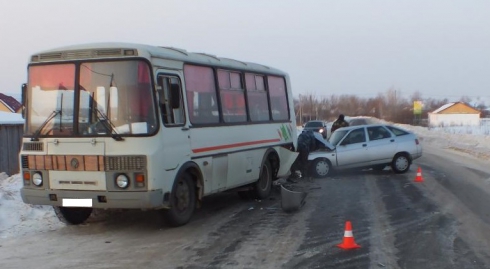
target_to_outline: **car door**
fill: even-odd
[[[388,130],[383,126],[371,126],[367,127],[367,131],[369,140],[368,144],[370,160],[371,164],[381,164],[390,162],[394,156],[396,149],[396,141],[394,135]]]
[[[369,163],[369,154],[367,144],[366,134],[365,127],[361,127],[359,128],[353,129],[348,133],[345,136],[339,143],[336,148],[337,161],[339,168],[343,168],[358,167],[366,165]]]

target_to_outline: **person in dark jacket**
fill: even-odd
[[[292,165],[290,171],[291,171],[291,175],[288,179],[289,182],[295,183],[295,178],[299,178],[295,171],[300,171],[302,177],[308,177],[308,156],[310,152],[315,150],[318,148],[317,141],[313,133],[313,131],[309,130],[304,130],[298,137],[297,147],[297,151],[299,154],[295,161]]]
[[[331,133],[333,133],[336,129],[349,126],[349,124],[346,120],[345,122],[344,115],[342,114],[340,114],[338,118],[333,124],[331,128]]]

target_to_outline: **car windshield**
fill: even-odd
[[[25,134],[38,136],[78,136],[82,135],[91,136],[106,136],[112,133],[125,134],[148,134],[153,132],[156,121],[149,66],[141,61],[131,60],[133,61],[119,61],[71,63],[43,65],[34,65],[29,67],[29,80],[27,90],[27,108]],[[74,82],[78,80],[78,86]]]
[[[375,118],[352,118],[348,121],[350,126],[362,125],[371,124],[378,124],[382,122],[379,119]]]
[[[348,131],[346,130],[336,130],[331,136],[329,140],[330,143],[334,145],[337,145],[339,142],[345,135]]]

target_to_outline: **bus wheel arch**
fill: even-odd
[[[172,226],[176,227],[188,223],[192,216],[196,208],[200,206],[204,192],[203,188],[202,175],[200,171],[195,163],[189,162],[182,166],[179,170],[173,184],[171,192],[165,195],[169,208],[163,210],[165,221]]]
[[[273,149],[268,149],[263,158],[261,163],[259,177],[257,181],[253,185],[253,191],[255,196],[259,199],[263,199],[267,198],[270,194],[272,190],[272,181],[276,178],[279,167],[279,158],[277,152]]]
[[[190,162],[185,164],[179,173],[188,173],[192,178],[195,184],[196,190],[196,194],[197,208],[200,208],[202,203],[202,199],[204,195],[204,186],[203,177],[198,165],[193,162]]]
[[[269,161],[272,169],[273,174],[272,175],[273,180],[277,179],[277,175],[280,167],[280,160],[279,155],[276,151],[275,149],[271,148],[267,150],[262,160],[262,165],[264,165],[264,162]]]

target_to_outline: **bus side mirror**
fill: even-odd
[[[21,100],[22,108],[21,106],[22,112],[21,110],[22,116],[22,118],[25,118],[25,112],[26,100],[27,88],[27,84],[25,83],[23,83],[21,87]]]

